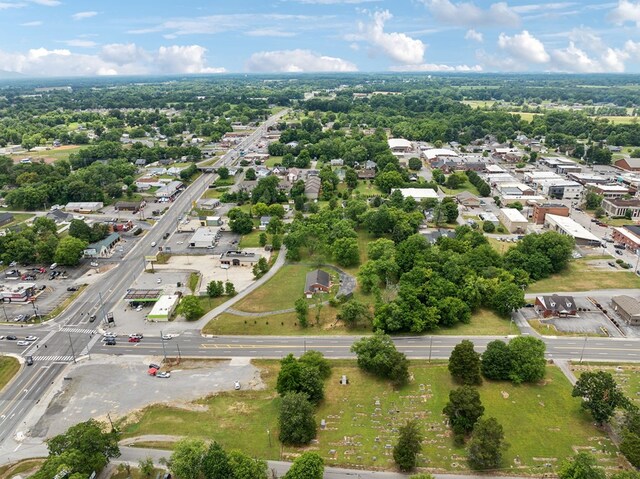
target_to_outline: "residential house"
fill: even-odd
[[[136,165],[134,166],[144,167],[146,164],[146,160],[141,158],[140,159],[136,159],[134,164]]]
[[[260,219],[260,221],[259,230],[263,231],[266,230],[268,225],[272,218],[271,216],[262,216]]]
[[[640,325],[640,302],[636,299],[626,295],[620,295],[612,297],[613,310],[625,321],[630,325],[636,326]]]
[[[366,160],[363,166],[364,169],[370,169],[375,170],[377,167],[377,163],[371,160]]]
[[[238,190],[241,191],[248,193],[251,193],[256,186],[258,181],[254,180],[245,180],[238,184]]]
[[[0,226],[3,226],[10,223],[15,220],[13,214],[5,212],[0,212]]]
[[[266,178],[266,177],[271,175],[272,171],[267,168],[263,167],[258,167],[255,169],[256,177],[256,178],[260,179],[261,178]]]
[[[575,301],[572,296],[562,296],[555,294],[548,296],[547,295],[541,296],[537,296],[535,302],[535,310],[545,318],[552,316],[563,317],[577,315],[577,309]]]
[[[308,176],[305,182],[305,195],[308,199],[313,200],[317,200],[321,189],[321,181],[319,177],[315,176]]]
[[[46,218],[50,219],[56,222],[57,224],[65,222],[70,222],[73,218],[73,214],[65,212],[59,209],[55,209],[50,211],[46,214]]]
[[[287,176],[289,169],[281,165],[277,165],[273,167],[272,172],[274,175],[281,176]]]
[[[330,291],[331,283],[331,279],[329,273],[319,269],[308,272],[306,276],[305,287],[305,295],[309,298],[315,293],[319,292],[323,292],[327,293]]]
[[[330,164],[332,167],[343,166],[344,164],[344,160],[340,158],[336,159],[334,159],[330,160]]]
[[[300,179],[300,170],[294,167],[289,169],[288,173],[286,174],[287,178],[288,181],[293,184],[294,183],[298,180]]]
[[[439,238],[444,237],[453,239],[456,235],[455,230],[445,229],[436,229],[438,230],[429,231],[421,233],[431,244],[435,244]]]
[[[357,170],[357,175],[358,179],[363,180],[370,180],[375,178],[376,176],[376,170],[374,169],[360,169],[362,170]]]

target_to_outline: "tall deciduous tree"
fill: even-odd
[[[204,310],[202,306],[198,297],[191,295],[189,295],[182,298],[179,307],[180,311],[184,316],[187,321],[194,321],[200,318],[204,314]]]
[[[603,371],[597,371],[595,372],[586,372],[582,374],[576,383],[573,389],[572,396],[582,398],[582,407],[590,412],[595,420],[601,424],[608,422],[610,418],[614,415],[616,408],[628,408],[631,403],[616,382],[614,378],[610,373]]]
[[[55,261],[61,265],[68,266],[76,266],[79,262],[88,243],[80,239],[70,236],[62,238],[58,244],[54,257]]]
[[[603,469],[598,467],[596,458],[590,454],[585,452],[580,452],[571,459],[562,463],[558,471],[558,475],[559,479],[605,479],[606,477]]]
[[[199,479],[201,475],[202,461],[207,449],[205,444],[202,440],[190,439],[185,439],[178,441],[175,445],[169,460],[170,468],[174,475],[182,479]]]
[[[449,418],[449,422],[455,435],[456,442],[461,443],[464,441],[464,435],[469,434],[473,429],[477,421],[484,413],[484,406],[482,405],[479,393],[476,388],[469,386],[462,386],[449,392],[449,400],[442,412]]]
[[[468,340],[464,340],[455,346],[450,356],[449,361],[448,368],[454,380],[462,384],[469,385],[474,385],[481,384],[482,381],[480,373],[480,354],[475,351],[473,342]]]
[[[228,455],[229,464],[233,472],[232,479],[267,479],[268,467],[266,462],[262,460],[252,458],[239,451],[230,451]]]
[[[481,368],[483,374],[487,379],[498,380],[508,380],[511,372],[511,354],[507,344],[500,340],[495,340],[488,343],[485,351],[482,355]]]
[[[324,475],[324,463],[322,458],[319,454],[312,452],[306,452],[294,460],[293,464],[289,470],[285,475],[283,479],[322,479]]]
[[[511,371],[509,376],[512,381],[517,384],[524,382],[537,382],[544,378],[546,367],[545,351],[546,349],[544,342],[537,338],[530,336],[518,336],[509,342],[508,347],[511,359]]]
[[[227,479],[232,477],[232,471],[227,454],[224,450],[215,440],[210,446],[202,458],[201,469],[202,475],[208,479]]]
[[[417,455],[421,452],[422,446],[421,447],[422,436],[417,421],[411,420],[399,429],[399,439],[393,450],[393,457],[396,464],[401,471],[411,471],[416,467],[417,459]]]
[[[477,470],[496,469],[501,466],[503,455],[503,451],[507,447],[504,441],[504,432],[502,427],[495,418],[491,417],[486,419],[479,419],[474,427],[472,437],[469,443],[468,454],[468,461],[471,468]]]
[[[363,338],[353,344],[350,350],[357,355],[357,363],[360,368],[370,373],[384,378],[391,379],[395,384],[400,385],[405,384],[409,378],[408,365],[409,363],[405,355],[397,350],[394,343],[389,336],[377,333],[373,336]]]
[[[308,401],[306,393],[287,393],[283,398],[280,406],[279,423],[279,438],[282,443],[288,445],[304,445],[309,443],[316,435],[317,426],[315,420],[313,409],[313,405]]]

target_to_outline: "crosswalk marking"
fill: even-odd
[[[94,329],[84,328],[64,327],[60,331],[67,332],[75,333],[88,334],[94,333],[97,331]]]
[[[73,360],[73,356],[69,355],[64,355],[66,356],[37,356],[33,357],[34,362],[35,361],[41,361],[62,362],[69,362]]]

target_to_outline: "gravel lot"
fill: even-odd
[[[160,357],[128,356],[102,356],[92,355],[92,359],[70,366],[65,376],[71,379],[61,379],[59,386],[43,415],[28,434],[33,437],[46,438],[64,432],[69,426],[92,418],[105,419],[108,413],[114,419],[153,403],[182,404],[220,391],[233,390],[234,380],[240,380],[243,389],[262,387],[258,369],[251,365],[246,357],[227,361],[188,362],[171,369],[171,378],[161,379],[147,375],[148,364],[152,362],[160,364]]]

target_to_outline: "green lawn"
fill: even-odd
[[[262,312],[275,311],[294,307],[295,300],[303,296],[306,274],[315,268],[309,265],[293,264],[289,264],[284,266],[267,282],[236,304],[234,308],[241,311],[254,312]]]
[[[35,458],[33,459],[27,459],[23,460],[13,463],[0,466],[0,478],[6,478],[15,477],[19,475],[25,477],[24,473],[31,472],[35,472],[44,461],[45,459]],[[26,476],[29,477],[30,473]]]
[[[239,243],[239,248],[257,248],[261,247],[259,240],[260,235],[265,231],[255,230],[250,233],[246,235],[243,235]]]
[[[5,228],[24,222],[34,217],[36,215],[29,213],[13,213],[14,220],[11,222],[3,226]]]
[[[507,319],[502,318],[490,310],[481,309],[477,313],[473,314],[469,324],[459,324],[455,327],[438,329],[434,334],[439,335],[457,335],[464,336],[487,335],[510,335],[519,334],[519,329]]]
[[[0,391],[5,387],[19,370],[20,369],[20,365],[19,361],[15,358],[8,356],[0,356]]]
[[[441,185],[439,187],[445,194],[450,195],[456,195],[464,191],[467,191],[479,197],[480,197],[479,192],[475,186],[470,183],[471,182],[466,181],[460,188],[456,189],[450,189],[445,186]]]
[[[360,193],[365,196],[373,196],[382,195],[383,193],[375,184],[371,184],[371,182],[367,180],[360,180],[354,192]]]
[[[15,155],[11,155],[11,158],[15,160],[21,159],[27,157],[32,157],[34,160],[39,159],[52,159],[50,160],[68,159],[71,153],[76,153],[83,147],[77,146],[64,146],[57,148],[51,148],[50,150],[40,151],[33,151],[27,152],[20,154]]]
[[[568,267],[563,273],[535,282],[527,288],[527,293],[559,292],[576,291],[584,291],[600,289],[627,289],[640,288],[640,278],[632,272],[612,271],[608,271],[593,267],[588,264],[590,258],[582,258],[571,262]]]
[[[441,471],[466,471],[464,448],[455,446],[441,411],[447,402],[448,392],[454,387],[445,364],[412,360],[411,371],[414,378],[410,385],[395,391],[388,383],[363,374],[351,360],[333,361],[333,373],[325,384],[325,399],[318,408],[315,420],[326,419],[326,429],[318,431],[317,441],[309,447],[323,456],[327,465],[361,466],[394,469],[391,451],[386,445],[396,443],[397,429],[409,419],[418,419],[425,437],[419,465]],[[504,468],[512,474],[554,472],[560,462],[582,448],[596,448],[595,453],[607,467],[616,465],[615,449],[605,434],[595,428],[587,414],[581,410],[579,399],[571,397],[571,386],[558,369],[549,366],[545,382],[540,384],[515,386],[506,382],[485,382],[480,391],[487,417],[496,417],[503,426],[509,447],[505,453]],[[239,449],[253,456],[266,459],[290,459],[306,449],[279,446],[277,417],[279,400],[274,390],[279,365],[273,361],[258,361],[267,388],[259,391],[245,390],[221,393],[196,402],[206,409],[174,408],[162,405],[148,406],[123,428],[124,437],[152,434],[181,435],[219,441],[227,449]],[[344,373],[349,379],[349,386],[340,386],[338,380]],[[551,471],[543,471],[545,462],[552,464]]]
[[[493,237],[487,237],[487,239],[490,245],[497,251],[501,254],[505,254],[509,249],[517,245],[515,244],[517,243],[507,242],[502,242]]]
[[[272,168],[277,164],[281,164],[282,162],[282,156],[270,156],[265,162],[265,166],[271,168]]]
[[[634,220],[630,220],[625,218],[617,218],[601,217],[600,221],[610,226],[616,227],[620,227],[626,225],[632,225],[636,224]]]
[[[221,197],[223,193],[223,191],[219,191],[219,190],[214,188],[210,188],[206,190],[201,198],[204,199],[217,199]],[[227,189],[229,188],[225,188],[223,189]]]
[[[638,364],[585,363],[581,364],[572,363],[571,367],[578,378],[583,372],[590,371],[596,371],[600,370],[610,372],[624,391],[626,396],[632,400],[638,408],[640,405],[640,365]]]

